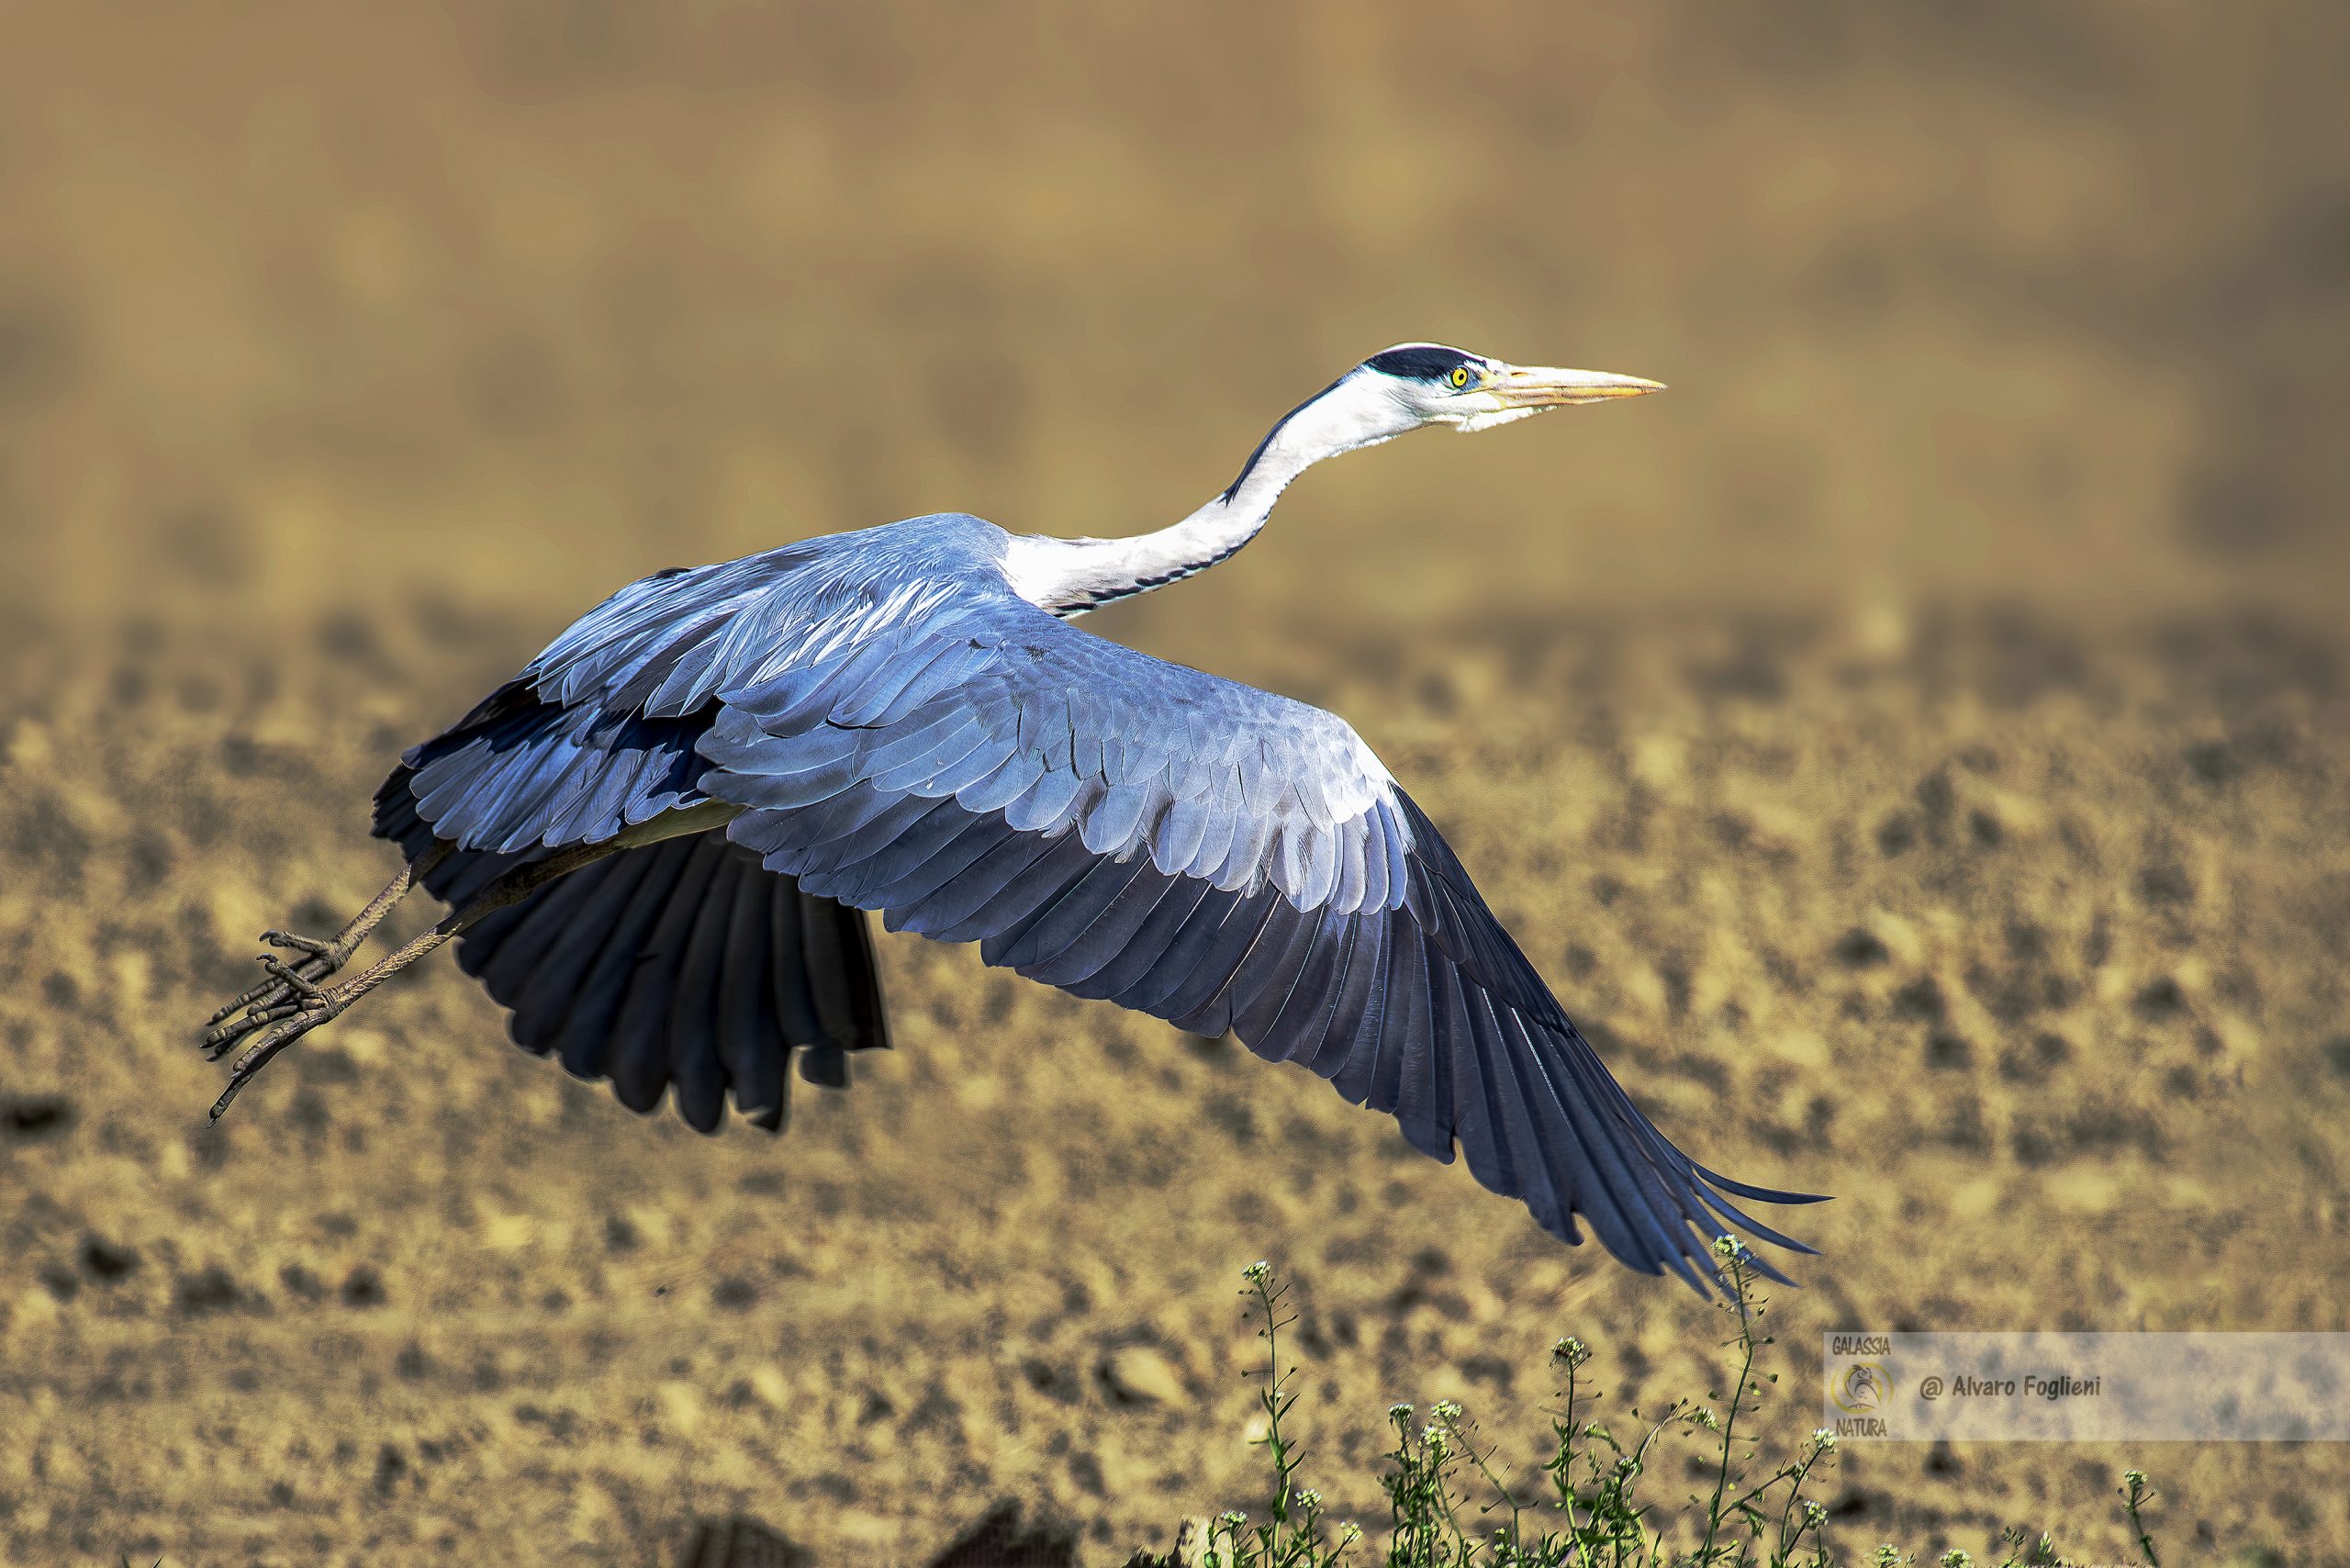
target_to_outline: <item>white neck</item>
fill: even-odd
[[[1113,540],[1016,536],[1011,540],[1003,567],[1014,592],[1064,619],[1181,580],[1230,557],[1261,531],[1281,492],[1300,473],[1326,457],[1392,439],[1422,422],[1389,388],[1387,377],[1357,369],[1296,409],[1273,429],[1231,487],[1172,526],[1142,535]]]

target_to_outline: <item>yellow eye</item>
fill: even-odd
[[[1472,375],[1466,366],[1456,366],[1449,374],[1449,383],[1455,389],[1467,387]]]

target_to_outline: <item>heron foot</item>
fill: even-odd
[[[342,968],[358,943],[314,938],[272,929],[262,934],[260,940],[267,946],[297,955],[290,963],[269,952],[258,957],[268,977],[215,1012],[209,1018],[203,1043],[211,1059],[218,1059],[235,1041],[255,1029],[317,1004],[326,993],[319,984]]]
[[[355,983],[324,991],[312,985],[294,1002],[253,1011],[225,1031],[218,1028],[211,1033],[227,1036],[209,1053],[216,1061],[236,1041],[257,1028],[262,1031],[232,1063],[229,1082],[210,1110],[210,1120],[216,1124],[236,1096],[274,1056],[306,1034],[343,1013],[364,990]]]

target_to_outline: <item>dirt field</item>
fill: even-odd
[[[364,823],[382,771],[610,588],[644,571],[951,504],[1040,532],[1118,533],[1173,519],[1223,483],[1269,420],[1348,361],[1403,336],[1661,376],[1673,394],[1460,442],[1423,436],[1312,475],[1246,555],[1095,629],[1347,713],[1428,811],[1637,1099],[1712,1167],[1837,1195],[1796,1224],[1824,1252],[1779,1299],[1785,1433],[1816,1425],[1818,1335],[1829,1327],[2348,1329],[2350,725],[2338,414],[2350,340],[2336,18],[2264,11],[2221,33],[2177,7],[1986,8],[1965,24],[1824,5],[1749,35],[1667,6],[1373,24],[1340,6],[1170,31],[843,13],[787,23],[528,4],[439,23],[35,7],[0,80],[0,1562],[669,1562],[697,1519],[747,1512],[835,1562],[912,1562],[1002,1496],[1076,1523],[1094,1559],[1164,1543],[1179,1516],[1261,1502],[1237,1271],[1269,1257],[1298,1289],[1309,1472],[1343,1517],[1383,1518],[1371,1480],[1390,1401],[1452,1396],[1530,1458],[1560,1333],[1594,1343],[1616,1408],[1713,1389],[1717,1320],[1687,1293],[1569,1249],[1307,1076],[982,969],[972,952],[884,941],[897,1048],[838,1095],[803,1090],[787,1138],[643,1119],[504,1044],[497,1010],[442,962],[315,1036],[207,1130],[220,1076],[193,1044],[268,925],[331,926],[393,870]],[[1847,1447],[1828,1493],[1844,1541],[1985,1548],[2003,1522],[2050,1529],[2086,1561],[2126,1560],[2112,1486],[2125,1462],[2154,1473],[2165,1562],[2350,1562],[2350,1466],[2338,1448]]]

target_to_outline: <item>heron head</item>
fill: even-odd
[[[1512,422],[1554,408],[1633,397],[1664,389],[1661,383],[1634,376],[1578,369],[1519,366],[1442,345],[1420,343],[1392,347],[1364,362],[1358,375],[1397,402],[1413,425],[1442,424],[1465,433]]]
[[[1245,503],[1269,510],[1281,489],[1306,467],[1333,455],[1389,441],[1416,429],[1445,425],[1464,432],[1494,428],[1558,407],[1630,397],[1663,389],[1662,384],[1639,377],[1584,370],[1517,366],[1440,344],[1401,344],[1371,357],[1285,415],[1264,438],[1220,500],[1242,505],[1244,488],[1256,482]]]

